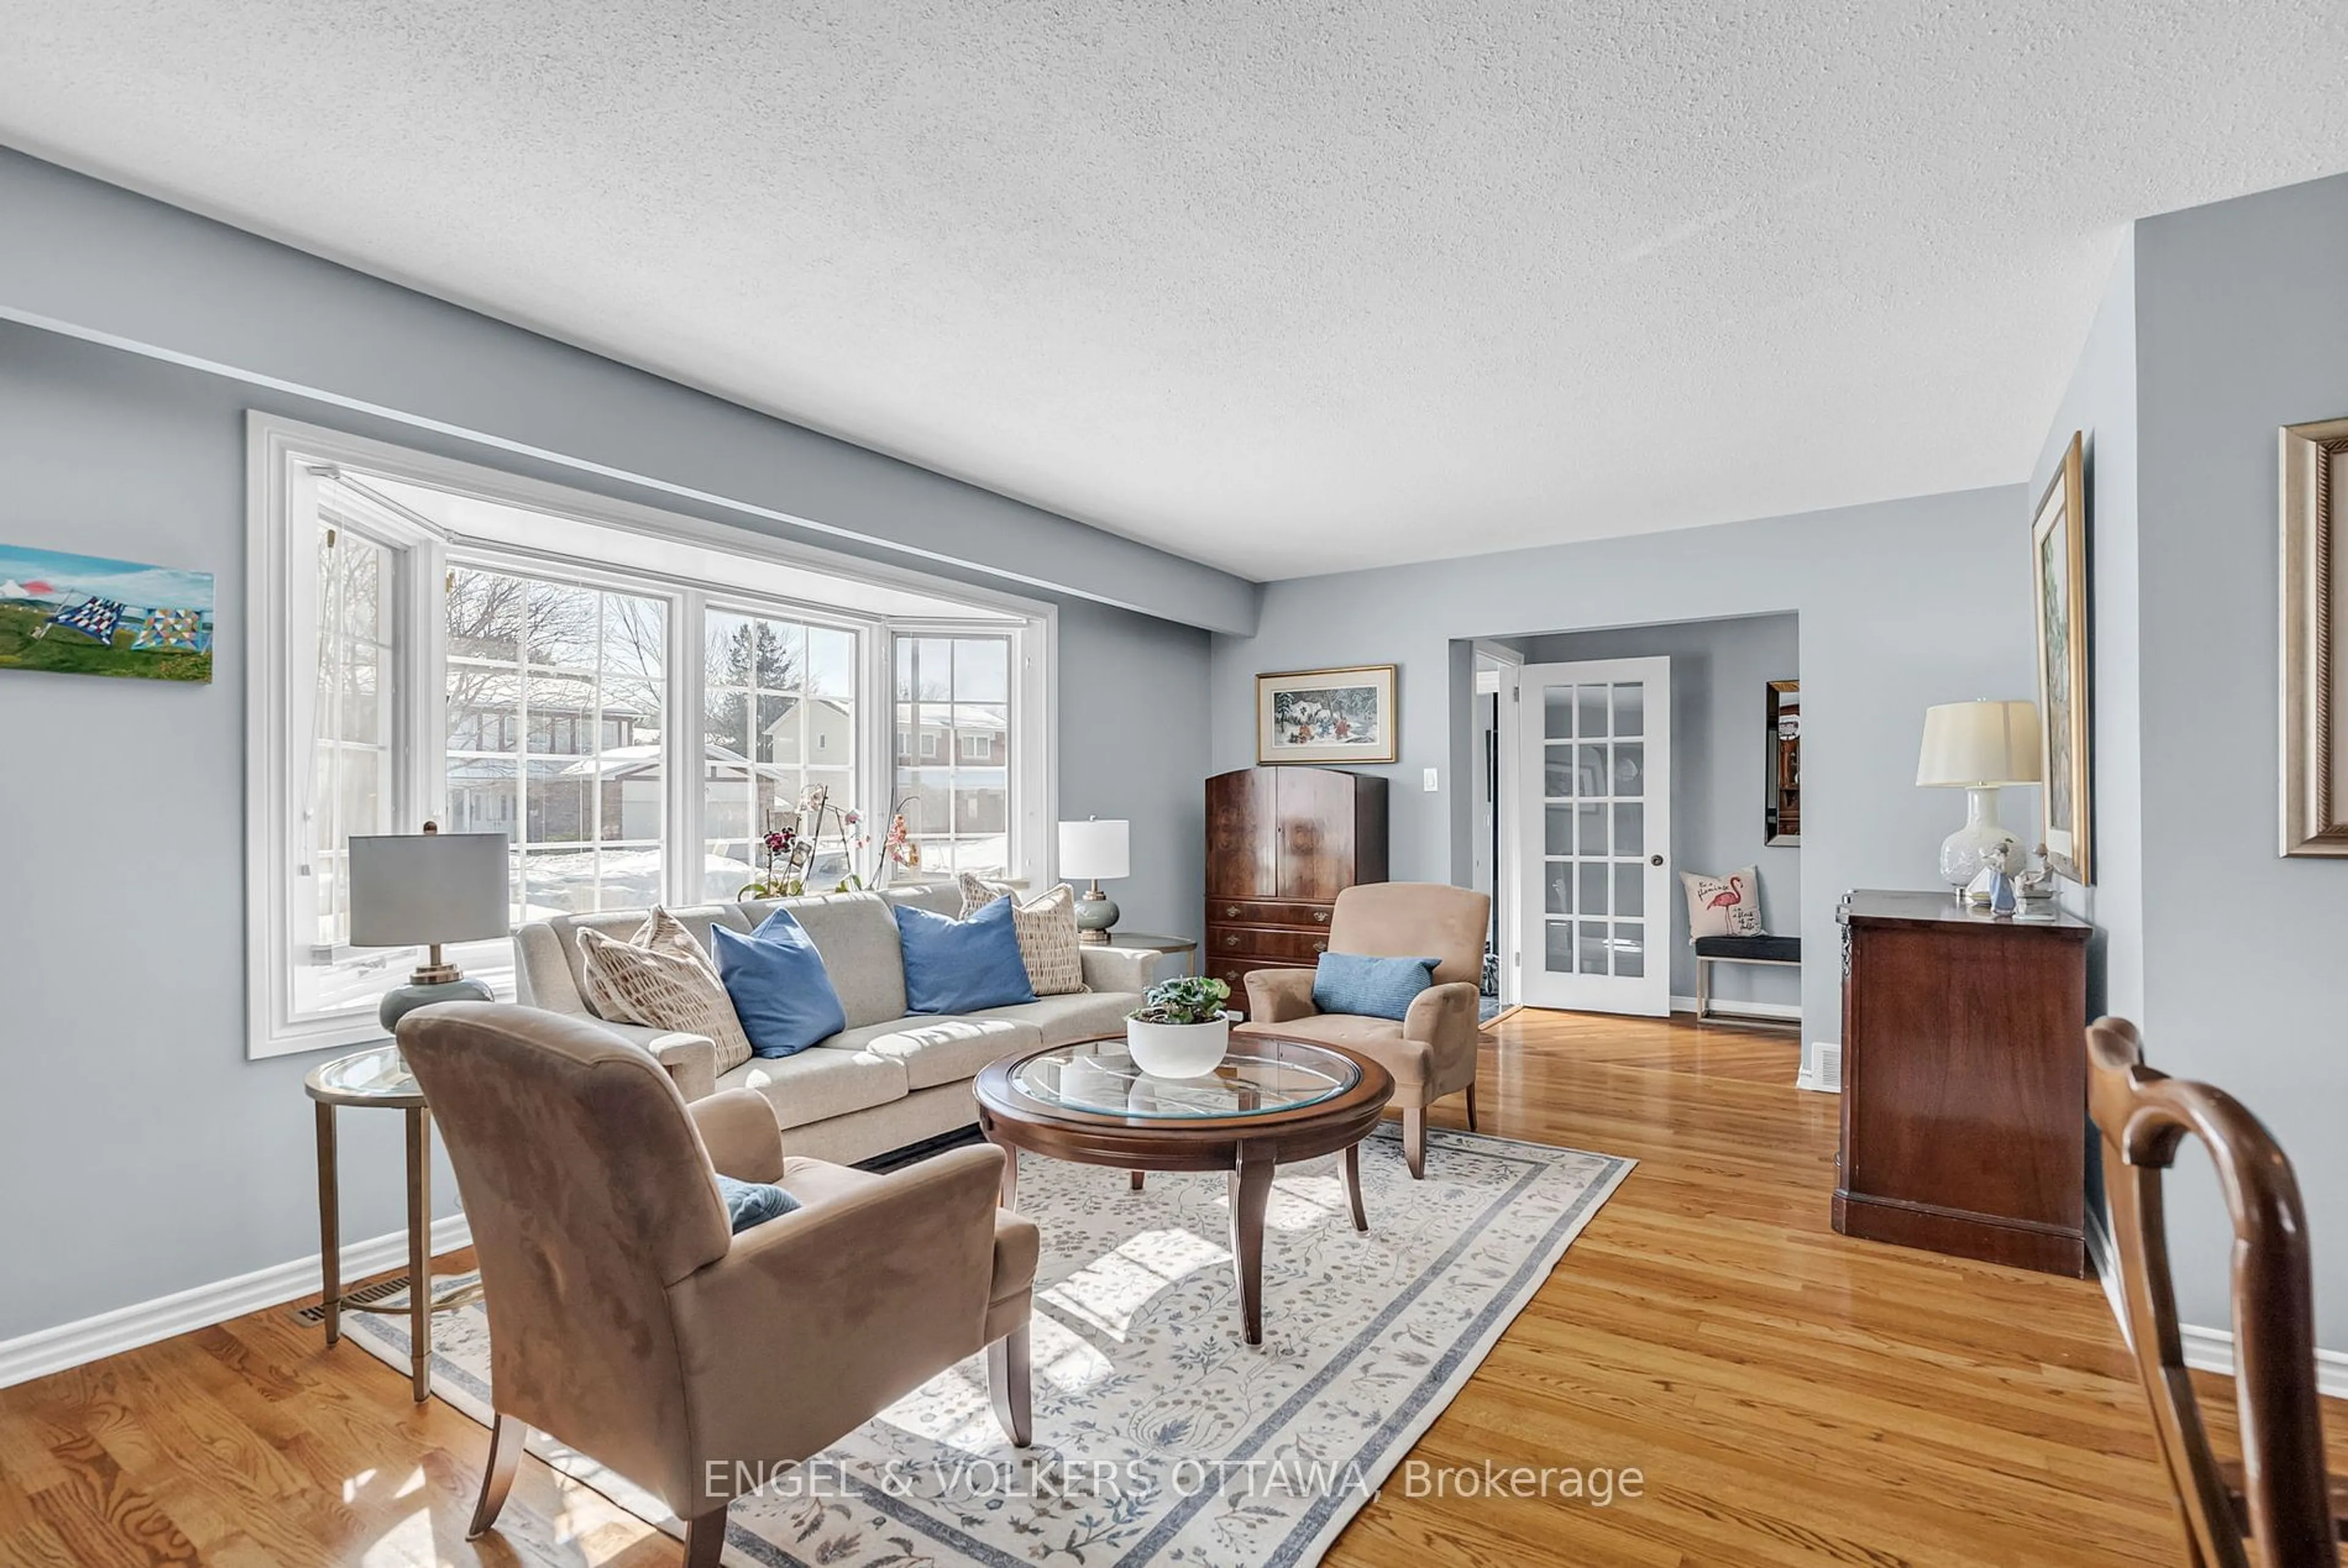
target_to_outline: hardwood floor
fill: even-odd
[[[1640,1493],[1601,1505],[1557,1497],[1409,1496],[1411,1470],[1397,1471],[1327,1558],[1357,1568],[1494,1568],[1498,1565],[2176,1563],[2182,1543],[2157,1471],[2142,1396],[2098,1286],[1841,1238],[1828,1226],[1838,1102],[1792,1090],[1797,1048],[1785,1031],[1520,1011],[1498,1021],[1483,1066],[1486,1130],[1637,1157],[1640,1164],[1411,1456],[1431,1471],[1542,1469],[1640,1471]],[[440,1402],[413,1406],[403,1376],[350,1345],[334,1350],[282,1307],[0,1393],[0,1564],[37,1565],[561,1564],[582,1568],[672,1568],[678,1545],[530,1460],[494,1537],[462,1541],[488,1434]],[[2210,1379],[2204,1399],[2226,1441],[2223,1384]],[[1462,1124],[1456,1101],[1434,1112],[1439,1124]]]

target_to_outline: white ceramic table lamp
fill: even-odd
[[[1940,875],[1962,893],[1984,868],[1994,865],[2012,876],[2025,865],[2022,841],[1998,821],[1998,791],[2003,785],[2040,783],[2042,775],[2040,730],[2035,704],[2028,701],[1977,701],[1931,706],[1927,711],[1916,783],[1921,786],[1964,788],[1969,795],[1967,824],[1943,840],[1940,854]]]
[[[354,836],[349,842],[351,942],[354,947],[427,947],[428,961],[414,969],[407,983],[385,994],[378,1015],[387,1031],[408,1011],[435,1002],[494,999],[486,982],[466,979],[456,965],[443,961],[442,944],[502,938],[510,933],[509,883],[510,838],[504,834],[441,834],[428,822],[421,835]]]
[[[1059,872],[1065,879],[1088,881],[1089,886],[1078,900],[1076,914],[1080,942],[1105,946],[1121,912],[1098,886],[1101,879],[1118,879],[1129,876],[1129,824],[1125,820],[1089,820],[1059,823]]]

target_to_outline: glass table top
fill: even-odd
[[[1277,1113],[1309,1106],[1342,1094],[1360,1081],[1360,1068],[1333,1052],[1233,1048],[1210,1075],[1181,1080],[1154,1077],[1141,1071],[1118,1040],[1072,1043],[1026,1059],[1011,1071],[1012,1084],[1025,1096],[1046,1106],[1123,1117],[1171,1122]]]
[[[305,1089],[313,1098],[332,1103],[408,1105],[423,1103],[423,1093],[396,1045],[386,1043],[331,1061],[311,1072],[305,1081]]]

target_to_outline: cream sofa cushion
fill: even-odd
[[[902,1064],[910,1089],[916,1091],[973,1079],[984,1068],[1001,1058],[1039,1047],[1045,1042],[1035,1025],[1006,1018],[922,1016],[847,1030],[819,1042],[819,1049],[862,1050]]]
[[[788,907],[814,944],[839,997],[850,1029],[898,1020],[907,1013],[902,954],[896,922],[888,900],[873,893],[847,893],[750,902],[740,907],[752,928],[778,907]]]
[[[754,1059],[717,1077],[717,1089],[749,1088],[763,1095],[773,1105],[779,1128],[792,1129],[903,1099],[910,1087],[904,1065],[863,1050],[809,1049],[788,1057]]]
[[[1042,998],[1035,1001],[971,1012],[963,1017],[972,1020],[1008,1020],[1034,1028],[1045,1044],[1056,1045],[1087,1039],[1123,1035],[1128,1014],[1140,1005],[1140,999],[1134,994],[1086,992]]]

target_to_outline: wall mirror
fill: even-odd
[[[1766,682],[1766,777],[1765,783],[1765,839],[1768,845],[1798,845],[1800,842],[1800,706],[1798,680],[1784,680]]]

